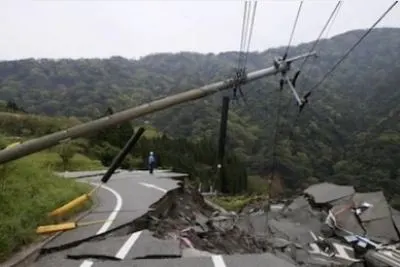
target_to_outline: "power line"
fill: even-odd
[[[269,174],[267,192],[267,206],[265,211],[268,217],[268,213],[270,209],[271,194],[272,188],[272,180],[274,179],[274,175],[276,166],[276,148],[277,144],[280,120],[281,105],[282,93],[282,88],[279,88],[279,95],[278,99],[276,115],[275,124],[275,132],[273,137],[272,150],[272,161],[271,172],[267,174],[267,178]],[[268,228],[268,220],[266,219],[264,227],[266,232]],[[268,169],[266,168],[264,167],[264,169]]]
[[[330,31],[339,13],[340,9],[342,6],[342,1],[341,0],[338,2],[341,2],[341,3],[337,9],[337,10],[333,18],[332,17],[332,21],[328,27],[327,32],[326,30],[325,38],[328,38],[329,34]]]
[[[335,7],[328,18],[328,19],[325,24],[314,43],[309,52],[310,53],[315,50],[315,49],[319,43],[323,34],[326,30],[329,25],[329,27],[327,33],[328,33],[336,18],[342,4],[342,0],[339,0]],[[301,72],[307,61],[308,61],[309,57],[306,57],[303,61],[301,65],[300,64],[299,72]],[[291,100],[289,100],[286,106],[286,111],[284,116],[286,117],[289,111],[289,108]],[[305,87],[305,83],[304,81],[300,87]],[[294,122],[296,125],[296,122],[297,118],[296,117]]]
[[[301,1],[299,6],[298,9],[294,23],[289,40],[289,42],[283,57],[285,60],[288,55],[289,50],[294,34],[298,21],[302,6],[303,2],[304,1]],[[285,106],[285,110],[286,110],[284,117],[285,115],[285,118],[288,113],[289,108],[291,100],[290,98],[288,102]],[[284,84],[281,84],[281,88],[283,85]],[[308,57],[304,58],[307,59]],[[312,50],[309,51],[312,52]],[[303,62],[304,64],[304,61]]]
[[[277,107],[275,126],[275,131],[273,139],[272,150],[272,161],[271,174],[272,176],[269,181],[270,184],[269,187],[271,186],[272,180],[274,178],[274,174],[276,166],[277,157],[276,154],[276,149],[279,131],[280,118],[281,112],[281,104],[284,81],[283,79],[280,80],[279,97]],[[296,17],[294,22],[289,40],[283,59],[286,59],[288,55],[289,50],[295,31],[298,21],[302,6],[303,2],[304,1],[301,1],[297,11]],[[270,197],[270,193],[268,190],[268,198]]]
[[[275,127],[275,131],[273,139],[272,152],[272,170],[274,170],[276,162],[276,146],[279,129],[280,119],[281,108],[282,90],[279,90],[279,96],[278,100],[276,116]]]
[[[245,40],[244,42],[245,38],[244,33],[245,29],[247,13],[248,3],[248,1],[246,1],[244,6],[244,10],[242,22],[241,38],[239,54],[238,65],[238,67],[236,68],[240,69],[241,67],[241,62],[243,51]]]
[[[340,0],[336,5],[334,9],[331,13],[328,19],[313,45],[309,52],[310,53],[315,49],[319,42],[323,34],[332,20],[333,23],[333,18],[338,11],[341,5],[342,1]],[[301,1],[298,10],[289,41],[289,43],[286,49],[286,51],[284,55],[284,58],[286,58],[289,50],[298,21],[299,16],[302,8],[303,1]],[[293,136],[294,130],[299,118],[300,112],[298,112],[295,118],[292,126],[292,130],[290,131],[289,138],[290,140]],[[290,103],[293,99],[289,99],[289,100],[285,106],[284,110],[286,110],[284,116],[286,118],[289,111]],[[306,57],[304,61],[302,63],[299,69],[299,73],[301,71],[307,61],[309,57]],[[276,143],[276,140],[279,129],[279,125],[277,125],[276,126],[276,130],[274,140],[274,144]],[[275,163],[276,159],[277,158],[273,157],[273,168],[275,168]],[[279,120],[277,118],[277,123],[279,124]],[[272,148],[275,149],[275,144]],[[274,150],[274,157],[276,153]],[[279,102],[280,104],[280,99]]]
[[[329,17],[321,31],[314,43],[309,52],[310,53],[314,50],[319,43],[322,36],[325,31],[329,25],[332,25],[334,20],[334,16],[336,18],[335,14],[337,14],[341,5],[342,1],[340,0],[336,5],[334,9],[331,13]],[[309,58],[310,57],[306,57],[303,61],[299,69],[301,71],[305,64]],[[330,23],[332,19],[332,23],[330,24]]]
[[[361,42],[375,27],[393,8],[398,2],[399,1],[395,1],[381,16],[361,37],[339,60],[323,77],[322,79],[309,90],[309,94],[310,93],[323,83],[333,72],[347,57]]]
[[[294,34],[298,21],[298,20],[301,10],[303,2],[304,1],[301,1],[298,9],[294,24],[292,28],[292,31],[290,36],[288,45],[285,52],[283,59],[286,59],[288,55],[289,50]]]
[[[247,48],[245,56],[244,67],[246,66],[249,52],[251,39],[252,37],[253,29],[254,25],[255,17],[257,6],[257,1],[255,1],[253,8],[252,16],[251,21],[250,27],[249,29],[250,31],[248,40],[247,44]]]
[[[252,9],[252,1],[245,1],[244,11],[242,25],[242,31],[240,49],[238,64],[236,71],[235,79],[237,83],[233,90],[234,97],[232,98],[237,99],[236,94],[238,90],[246,103],[246,100],[240,86],[240,82],[247,77],[245,73],[246,67],[250,46],[253,30],[256,12],[257,4],[256,0]]]

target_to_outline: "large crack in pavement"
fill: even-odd
[[[131,222],[110,230],[105,233],[59,246],[43,249],[42,255],[68,249],[66,256],[70,259],[79,260],[91,258],[101,261],[111,261],[148,260],[199,257],[210,257],[214,255],[269,255],[288,263],[278,266],[400,266],[400,254],[395,243],[399,241],[398,229],[400,213],[389,207],[382,193],[356,193],[351,187],[343,187],[330,184],[317,184],[305,190],[304,194],[295,198],[280,210],[264,212],[264,204],[257,203],[243,210],[241,214],[218,211],[206,203],[202,195],[193,188],[180,182],[177,188],[169,191],[157,201],[151,205],[145,214]],[[137,233],[139,242],[123,256],[119,256],[114,249]],[[370,235],[369,239],[363,235],[366,231]],[[377,261],[386,263],[386,265],[378,265]],[[383,223],[380,228],[378,222]],[[376,245],[379,240],[384,240]]]
[[[131,222],[129,222],[113,228],[103,233],[95,235],[60,245],[52,247],[41,248],[40,255],[41,256],[73,248],[87,242],[106,240],[110,236],[111,236],[116,232],[125,232],[126,227],[129,227],[129,229],[132,229],[131,225],[134,224],[137,226],[136,231],[140,231],[141,230],[146,229],[149,219],[147,213]]]
[[[121,260],[114,256],[115,251],[102,251],[96,248],[103,247],[102,243],[113,242],[120,242],[131,234],[140,231],[146,232],[147,240],[152,240],[148,245],[154,247],[156,243],[160,249],[152,254],[148,249],[142,253],[138,252],[133,258],[137,259],[177,257],[199,255],[209,255],[205,252],[218,254],[261,253],[265,251],[265,242],[259,240],[235,225],[238,220],[236,213],[221,214],[205,202],[203,196],[194,189],[187,186],[180,182],[177,188],[169,191],[157,201],[151,205],[146,213],[140,217],[130,222],[112,229],[104,233],[58,246],[43,248],[40,253],[40,257],[67,249],[67,257],[71,259],[80,260],[88,258],[103,260]],[[165,251],[165,248],[174,248],[173,251]],[[174,242],[168,244],[165,242]]]

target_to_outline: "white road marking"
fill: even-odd
[[[140,236],[140,234],[143,232],[141,231],[137,231],[139,232],[134,232],[122,246],[119,250],[116,255],[116,258],[123,259],[124,259]],[[164,189],[153,184],[143,183],[145,182],[139,182],[141,185],[149,188],[153,188],[160,191],[164,192],[164,193],[168,191]]]
[[[89,260],[85,260],[80,266],[81,267],[91,267],[92,266],[94,262]]]
[[[123,259],[124,259],[130,250],[131,248],[137,240],[142,232],[143,231],[137,231],[139,232],[134,232],[129,238],[123,245],[119,250],[116,255],[116,258]]]
[[[143,231],[139,231],[132,234],[119,250],[116,255],[116,258],[123,259],[124,259],[132,247],[139,237],[142,232]],[[102,187],[111,192],[116,196],[117,200],[117,204],[113,211],[110,215],[108,219],[110,219],[115,218],[122,205],[122,200],[119,194],[112,189],[103,185]],[[139,182],[141,185],[149,188],[153,188],[157,190],[161,191],[165,193],[167,192],[167,190],[157,186],[153,184],[143,183],[145,182]],[[94,262],[89,260],[85,260],[80,266],[81,267],[90,267],[92,266]],[[107,221],[102,227],[97,233],[97,234],[105,232],[111,224],[107,225]],[[223,261],[222,256],[220,260],[217,257],[218,263],[220,265],[215,265],[215,267],[226,267],[224,262]],[[98,184],[92,183],[93,184],[97,185]],[[222,266],[221,264],[222,261]]]
[[[96,235],[101,234],[107,231],[112,224],[112,219],[113,221],[116,217],[122,206],[123,201],[119,193],[114,190],[106,185],[103,185],[100,187],[112,193],[115,197],[117,202],[113,210],[110,214],[106,220],[107,220],[102,226],[96,233]],[[86,260],[79,266],[82,267],[90,267],[92,266],[94,262],[90,260]],[[100,184],[94,183],[90,183],[96,186]]]
[[[318,240],[318,239],[315,234],[311,231],[309,231],[311,235],[315,242],[316,241]]]
[[[117,217],[119,211],[121,210],[123,201],[122,202],[122,198],[118,192],[117,192],[113,189],[105,185],[102,185],[101,188],[103,188],[112,193],[116,198],[117,202],[114,208],[114,209],[106,220],[107,220],[97,232],[96,235],[106,232],[112,224],[113,220]],[[91,184],[97,185],[99,185],[95,183],[93,183]]]
[[[226,267],[226,265],[224,261],[222,256],[220,255],[212,255],[212,259],[214,266],[215,267]]]
[[[167,190],[157,186],[153,184],[143,183],[145,182],[139,182],[140,185],[141,183],[141,185],[149,188],[153,188],[157,190],[161,191],[165,193],[167,192]]]

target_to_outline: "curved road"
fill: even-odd
[[[72,267],[130,266],[145,267],[172,266],[193,266],[216,267],[265,266],[266,262],[277,267],[290,267],[295,266],[268,254],[246,255],[232,255],[228,256],[214,255],[199,257],[180,257],[182,253],[178,243],[173,240],[160,240],[153,238],[150,232],[146,230],[129,234],[125,236],[108,237],[98,241],[84,242],[76,246],[43,255],[32,265],[36,267],[49,267],[53,266]],[[109,182],[97,192],[99,204],[93,211],[83,218],[81,222],[105,220],[105,222],[88,226],[83,226],[61,234],[46,245],[45,249],[58,248],[75,241],[90,237],[94,235],[104,233],[116,227],[128,223],[146,213],[150,205],[157,201],[168,191],[177,187],[177,180],[168,179],[174,176],[186,176],[181,174],[156,171],[152,176],[145,171],[123,171],[113,175]],[[150,254],[163,256],[167,255],[174,258],[152,259],[133,260],[133,258],[139,258]],[[79,179],[97,185],[100,181],[101,175],[92,177]],[[68,177],[81,176],[83,173],[67,173]],[[98,255],[104,258],[88,259],[87,255]]]

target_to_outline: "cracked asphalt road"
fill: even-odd
[[[59,247],[69,243],[90,237],[94,235],[103,233],[124,224],[128,223],[144,214],[148,211],[149,206],[158,200],[168,191],[177,187],[177,181],[165,178],[173,176],[182,176],[182,174],[172,173],[156,172],[152,176],[145,171],[137,171],[131,172],[123,171],[114,175],[110,180],[105,187],[98,191],[99,205],[88,215],[81,219],[81,222],[88,221],[114,219],[114,221],[88,226],[80,227],[71,231],[64,232],[49,243],[43,248],[46,250]],[[33,266],[88,266],[92,266],[93,262],[89,260],[83,260],[67,259],[67,256],[83,246],[97,243],[94,252],[100,255],[106,255],[111,257],[122,258],[129,254],[137,240],[138,241],[147,243],[145,234],[142,239],[140,236],[134,236],[130,235],[106,240],[101,242],[94,242],[84,243],[77,247],[62,250],[58,252],[43,255],[35,262]],[[95,184],[100,182],[101,176],[86,178],[81,178],[80,181],[89,182]],[[73,176],[73,173],[68,173],[69,177]],[[82,172],[75,174],[81,176]],[[80,253],[85,254],[85,250]]]
[[[270,253],[246,254],[216,255],[190,247],[183,248],[182,241],[172,238],[161,239],[154,237],[152,232],[140,227],[136,225],[132,228],[132,220],[145,218],[148,223],[149,208],[157,202],[157,210],[162,211],[157,217],[152,217],[153,223],[158,221],[167,213],[176,214],[171,216],[183,213],[185,209],[196,212],[197,207],[192,204],[202,202],[193,195],[194,199],[185,198],[177,193],[180,187],[178,181],[168,178],[175,176],[186,176],[181,174],[156,171],[152,176],[145,171],[121,171],[113,176],[106,186],[98,191],[99,205],[80,222],[85,221],[115,219],[114,221],[101,224],[82,227],[63,233],[46,245],[41,255],[32,266],[37,267],[63,266],[67,267],[136,266],[183,266],[194,267],[198,266],[225,267],[253,266],[294,267],[295,265]],[[232,238],[225,236],[226,240],[220,237],[212,235],[202,241],[204,246],[208,246],[213,239],[217,238],[222,246]],[[80,181],[96,184],[100,182],[101,174],[87,178],[79,178]],[[173,227],[179,228],[178,221],[170,221]],[[96,235],[101,235],[89,241],[79,242]],[[245,242],[247,238],[242,237],[235,242]],[[156,224],[155,231],[164,226]],[[68,173],[66,177],[72,177],[74,173]],[[119,230],[107,233],[120,226]],[[239,234],[232,231],[231,236]],[[201,221],[199,216],[196,221]],[[83,174],[77,173],[77,177]],[[171,197],[175,200],[171,202]]]

